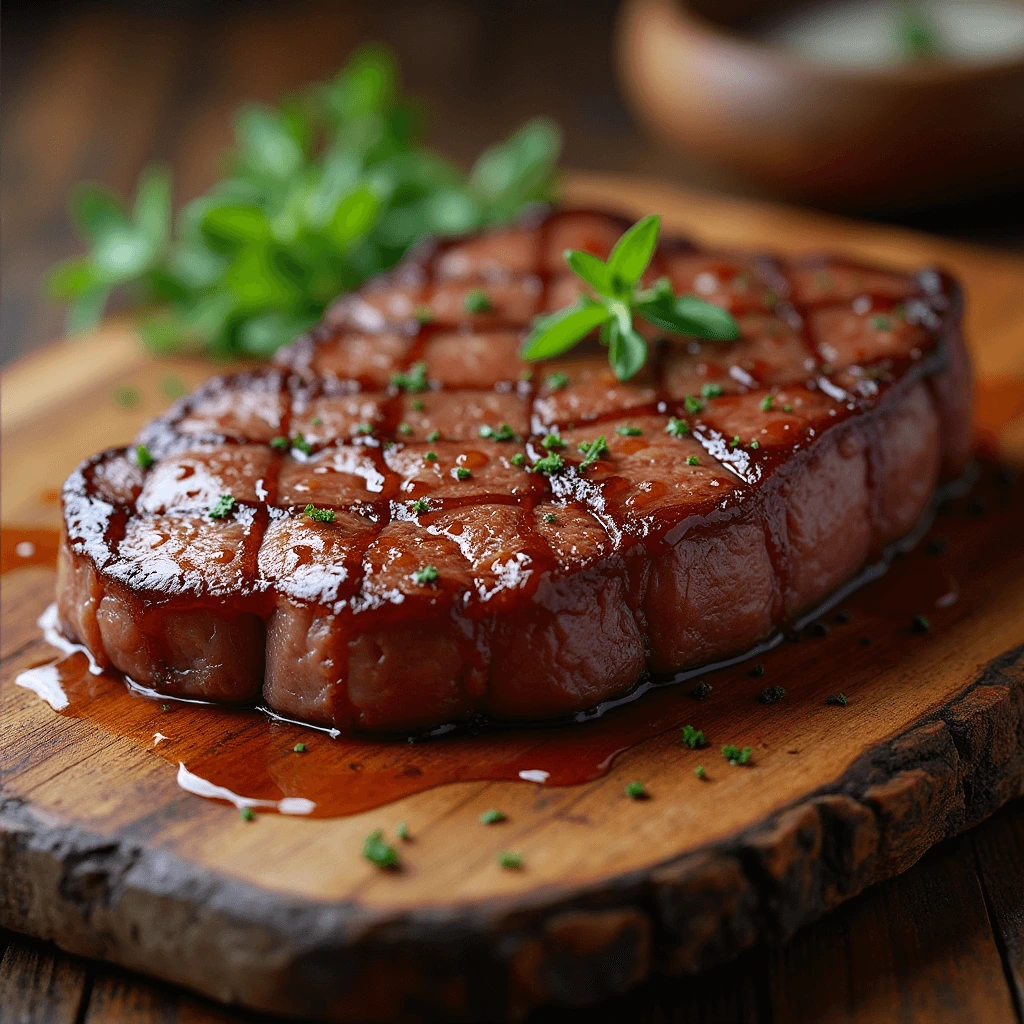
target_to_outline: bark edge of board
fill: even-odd
[[[0,795],[0,926],[52,940],[69,952],[110,961],[182,985],[221,1001],[264,1011],[336,1021],[392,1021],[431,1017],[459,1020],[518,1018],[544,1002],[578,1006],[623,993],[655,971],[689,975],[729,959],[758,942],[781,942],[837,904],[913,865],[931,846],[978,823],[1024,791],[1024,647],[1023,643],[989,662],[970,685],[935,713],[862,755],[841,777],[737,835],[641,872],[610,878],[568,894],[535,892],[528,905],[509,898],[381,916],[351,901],[325,902],[295,898],[214,874],[140,842],[104,837],[37,813],[26,800]]]

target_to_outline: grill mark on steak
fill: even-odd
[[[480,713],[536,718],[581,709],[626,691],[646,668],[672,672],[749,646],[842,583],[874,552],[912,527],[943,464],[947,475],[962,464],[969,369],[958,333],[959,296],[951,280],[929,272],[910,278],[819,258],[785,264],[777,258],[703,254],[683,240],[664,240],[648,273],[730,307],[742,325],[739,343],[721,344],[649,336],[652,359],[633,382],[615,381],[602,348],[591,342],[522,376],[515,349],[534,312],[572,301],[561,249],[581,247],[602,257],[628,223],[602,214],[562,211],[513,229],[423,247],[390,274],[334,304],[320,324],[263,370],[212,379],[139,434],[158,461],[145,474],[119,449],[89,459],[67,482],[59,605],[64,629],[137,680],[174,694],[250,703],[258,698],[267,646],[265,699],[287,716],[368,729],[419,728]],[[513,465],[511,454],[547,455],[540,439],[550,431],[562,436],[565,471],[548,477]],[[410,395],[388,385],[422,359],[428,367],[431,390]],[[581,474],[579,444],[604,434],[609,453]],[[464,313],[464,295],[481,286],[496,300],[491,312]],[[236,513],[217,522],[207,515],[220,492],[236,496]],[[277,451],[268,441],[302,432],[312,451]],[[512,423],[517,441],[482,440],[478,427]],[[335,511],[333,524],[318,524],[300,513],[307,503]],[[441,573],[437,583],[415,583],[414,570],[433,559]],[[723,394],[688,410],[703,384],[720,384]],[[687,421],[690,433],[677,439],[664,431],[670,416]],[[840,554],[824,552],[837,528],[850,534]],[[553,390],[546,377],[567,371],[570,385]],[[421,303],[438,314],[427,324],[413,316]],[[75,594],[92,596],[76,611]]]

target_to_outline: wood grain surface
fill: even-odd
[[[785,940],[807,921],[873,882],[910,867],[932,844],[973,824],[1024,789],[1024,608],[1022,552],[993,558],[944,628],[916,646],[894,629],[889,645],[899,659],[844,658],[843,690],[857,695],[840,730],[821,701],[830,670],[800,672],[790,700],[768,711],[756,703],[754,680],[701,707],[701,725],[720,739],[747,737],[757,752],[752,770],[716,769],[712,785],[702,786],[681,763],[676,737],[657,737],[622,757],[607,777],[582,787],[550,791],[523,784],[459,784],[422,793],[393,806],[346,819],[305,821],[269,816],[249,827],[232,809],[182,794],[166,761],[73,719],[58,718],[30,693],[12,685],[13,674],[47,656],[30,623],[50,598],[53,576],[43,569],[21,570],[4,578],[4,658],[0,680],[0,909],[5,924],[247,1006],[332,1019],[398,1019],[430,1008],[451,1017],[504,1016],[544,1002],[570,1004],[617,996],[655,971],[694,973],[763,939]],[[52,494],[79,457],[124,439],[165,403],[168,373],[190,385],[211,369],[198,363],[153,364],[122,329],[73,347],[65,342],[11,369],[4,378],[4,522],[38,526],[58,521]],[[1024,375],[1022,262],[928,238],[751,204],[734,205],[635,181],[576,175],[572,197],[638,211],[660,210],[668,224],[718,244],[796,249],[829,248],[906,267],[939,262],[961,276],[970,298],[968,332],[986,392]],[[407,819],[415,837],[401,874],[381,874],[357,855],[363,835]],[[979,1007],[1013,1011],[1010,993],[995,975],[975,992]],[[506,831],[482,834],[475,818],[493,804],[510,813]],[[500,873],[493,862],[497,848],[522,849],[527,870]],[[963,950],[965,970],[993,970],[984,944]],[[622,798],[624,782],[642,776],[653,799],[634,803]],[[999,443],[1013,456],[1019,416],[1011,411]],[[125,386],[138,389],[139,404],[122,409],[111,396]],[[975,881],[964,905],[985,906],[982,882]],[[808,643],[804,667],[823,660]]]

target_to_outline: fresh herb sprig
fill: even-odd
[[[661,219],[653,214],[637,222],[622,235],[605,262],[585,251],[567,250],[564,257],[571,270],[595,292],[597,299],[583,294],[573,306],[537,319],[522,353],[527,360],[552,359],[573,347],[596,329],[602,342],[608,349],[609,361],[620,381],[629,380],[643,367],[648,355],[647,342],[633,325],[637,316],[664,332],[719,341],[730,341],[739,338],[738,324],[729,312],[692,295],[675,296],[669,281],[663,278],[647,289],[639,284],[655,252]]]
[[[276,107],[248,106],[239,111],[225,177],[181,210],[173,227],[171,179],[167,170],[153,167],[142,172],[132,210],[98,184],[83,185],[71,196],[71,214],[89,244],[89,253],[58,265],[48,279],[51,297],[68,302],[70,331],[86,331],[98,322],[113,292],[127,287],[138,301],[156,308],[139,321],[145,339],[159,351],[202,350],[214,355],[266,357],[318,320],[328,302],[396,263],[412,244],[427,235],[452,236],[512,219],[528,202],[551,200],[561,137],[552,121],[532,120],[500,145],[482,154],[468,175],[423,144],[425,118],[401,92],[396,65],[387,50],[371,47],[358,51],[334,80],[314,87]]]

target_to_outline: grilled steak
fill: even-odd
[[[939,478],[958,474],[968,460],[971,371],[960,331],[960,297],[954,283],[934,270],[906,276],[821,257],[790,262],[706,252],[681,241],[662,241],[648,275],[732,310],[743,334],[736,344],[654,337],[649,364],[630,383],[619,383],[596,342],[548,364],[526,365],[518,357],[524,330],[536,314],[572,302],[578,286],[561,259],[569,246],[605,257],[627,222],[599,213],[566,210],[516,227],[422,249],[386,277],[335,303],[319,326],[262,371],[215,378],[181,401],[139,435],[154,461],[119,448],[88,459],[66,482],[57,599],[63,630],[105,664],[164,694],[243,704],[265,703],[282,715],[348,729],[387,731],[422,729],[475,716],[525,721],[566,715],[627,693],[647,672],[664,675],[739,654],[816,606],[916,524]]]

